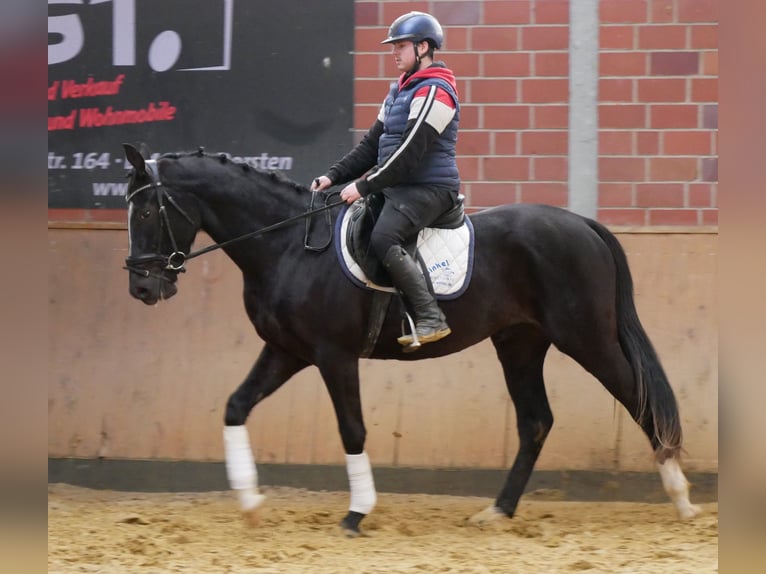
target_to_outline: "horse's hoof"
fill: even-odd
[[[471,517],[468,522],[472,525],[480,527],[491,523],[496,522],[502,518],[506,517],[506,514],[497,506],[492,505]]]
[[[681,521],[691,520],[701,514],[703,511],[701,507],[697,505],[688,504],[682,508],[677,509],[678,516]]]
[[[359,525],[361,521],[366,515],[355,511],[349,511],[349,512],[340,523],[341,528],[344,535],[349,538],[356,538],[362,535]]]

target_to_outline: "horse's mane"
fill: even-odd
[[[176,160],[189,157],[201,158],[205,158],[216,161],[233,169],[239,169],[243,173],[251,176],[266,177],[276,184],[282,184],[292,188],[300,193],[305,193],[310,192],[308,187],[292,180],[281,172],[277,171],[265,170],[254,166],[242,160],[237,160],[227,153],[206,153],[202,147],[196,151],[188,151],[164,153],[160,157],[160,159],[174,159]]]

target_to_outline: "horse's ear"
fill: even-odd
[[[138,148],[142,156],[143,157],[147,159],[151,158],[152,153],[148,145],[144,142],[139,142],[139,144]]]
[[[141,153],[131,144],[123,143],[123,146],[127,160],[135,169],[137,174],[146,174],[146,169],[145,160]]]

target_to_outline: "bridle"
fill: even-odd
[[[316,194],[321,193],[325,196],[325,205],[297,215],[263,228],[223,242],[210,245],[192,253],[186,254],[178,248],[168,215],[165,200],[185,218],[192,226],[198,227],[194,221],[164,188],[167,187],[160,181],[157,160],[145,160],[146,169],[151,181],[126,195],[126,201],[128,205],[136,195],[147,190],[154,190],[156,194],[159,210],[161,226],[166,228],[172,249],[170,254],[153,253],[137,256],[130,256],[126,257],[124,269],[145,277],[153,277],[170,282],[171,280],[163,274],[154,273],[145,267],[158,261],[162,263],[162,269],[176,274],[186,272],[185,265],[186,261],[212,251],[246,239],[252,238],[270,231],[278,229],[300,220],[309,218],[314,215],[344,204],[344,200],[333,202],[328,202],[329,198],[338,192],[312,192],[311,207],[313,207]],[[308,221],[307,223],[306,239],[304,243],[305,249],[312,251],[321,251],[330,244],[317,248],[308,245]]]
[[[143,255],[126,257],[124,270],[146,277],[155,277],[163,280],[170,281],[164,274],[155,274],[145,266],[158,261],[163,263],[162,267],[166,271],[170,271],[176,274],[186,271],[184,267],[187,255],[178,249],[177,244],[169,218],[165,200],[193,226],[197,226],[194,221],[165,189],[159,178],[156,160],[146,160],[145,165],[151,182],[134,190],[126,196],[126,203],[130,204],[131,200],[138,194],[148,190],[154,190],[158,202],[161,228],[165,228],[173,251],[167,256],[157,253],[151,253]],[[162,233],[158,244],[162,244]]]

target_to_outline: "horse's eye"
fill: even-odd
[[[149,209],[145,209],[141,211],[139,215],[139,218],[143,220],[149,218],[151,215],[151,210]]]

